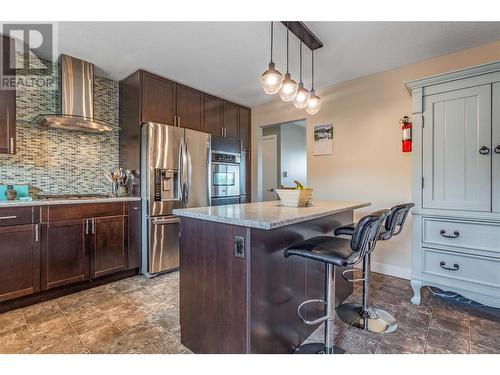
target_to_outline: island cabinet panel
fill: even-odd
[[[65,221],[52,222],[43,225],[42,248],[42,273],[41,277],[42,289],[45,290],[86,280],[89,278],[89,256],[88,249],[89,245],[86,233],[86,221],[82,220],[69,220]]]
[[[141,102],[142,106],[142,122],[151,122],[160,123],[168,125],[174,125],[174,119],[176,104],[176,97],[175,92],[176,86],[175,82],[170,81],[162,77],[143,71],[142,84],[142,98]],[[136,127],[140,127],[140,123],[138,123]]]
[[[333,230],[337,227],[351,223],[353,219],[353,211],[347,211],[342,213],[270,230],[251,229],[251,248],[251,301],[250,310],[251,322],[250,329],[251,353],[290,353],[307,339],[320,325],[309,326],[302,323],[297,316],[297,308],[299,304],[309,299],[324,299],[325,281],[325,267],[324,263],[297,257],[284,258],[283,254],[285,249],[298,242],[320,235],[332,235]],[[336,268],[336,294],[339,300],[343,302],[352,292],[352,284],[345,282],[341,275],[344,269]],[[325,314],[320,304],[306,309],[306,319],[315,319]]]
[[[116,217],[110,217],[94,219],[91,224],[91,231],[92,235],[89,242],[92,249],[90,253],[91,274],[91,278],[95,278],[117,272],[127,269],[127,248],[126,243],[127,239],[126,234],[127,221],[125,216],[120,216]]]
[[[248,269],[248,248],[249,228],[198,220],[181,218],[180,261],[180,309],[181,339],[182,343],[196,353],[247,353],[249,348],[247,322],[247,300],[249,292],[247,283]],[[235,255],[235,236],[243,238],[246,243],[245,254],[241,257]]]
[[[40,259],[39,237],[38,227],[31,224],[7,226],[0,227],[0,302],[23,296],[32,294],[40,290],[40,273],[39,269]]]

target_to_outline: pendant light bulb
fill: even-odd
[[[314,83],[314,50],[311,50],[311,54],[312,62],[311,60],[312,74],[311,73],[312,81],[312,85],[310,93],[310,98],[308,103],[305,109],[308,114],[313,115],[319,112],[319,110],[321,106],[321,98],[315,94]]]
[[[302,79],[302,41],[300,41],[300,50],[299,54],[300,64],[299,62],[300,81],[298,85],[297,93],[293,101],[294,106],[299,109],[302,109],[306,107],[309,101],[310,95],[308,90],[304,88],[303,82]]]
[[[273,23],[271,20],[271,33],[270,31],[271,39],[270,45],[271,49],[271,59],[267,70],[262,74],[260,79],[262,88],[264,89],[265,93],[272,95],[278,93],[282,85],[283,77],[281,73],[277,69],[276,71],[275,65],[273,61]]]
[[[286,102],[292,101],[295,97],[297,93],[298,86],[296,82],[291,78],[289,71],[289,34],[288,21],[287,23],[287,35],[286,40],[287,38],[286,51],[287,55],[286,57],[287,67],[287,71],[284,78],[281,89],[280,88],[279,94],[282,100]]]
[[[313,115],[319,112],[321,106],[321,102],[322,102],[320,97],[316,95],[314,90],[311,90],[310,94],[310,98],[305,110],[308,114]]]
[[[297,94],[293,100],[293,103],[296,108],[301,109],[305,108],[307,106],[310,99],[310,94],[308,90],[303,87],[303,82],[300,82],[298,86]]]
[[[270,62],[267,70],[262,74],[261,79],[260,78],[262,87],[267,94],[275,94],[279,92],[282,86],[283,78],[280,72],[275,69],[275,64],[272,62]]]
[[[291,78],[290,73],[286,73],[279,94],[282,100],[286,102],[291,101],[295,98],[297,94],[298,86],[296,82],[292,79]]]

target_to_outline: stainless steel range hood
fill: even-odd
[[[57,114],[45,115],[40,116],[39,124],[44,127],[57,128],[76,131],[94,132],[99,133],[112,131],[112,127],[108,124],[94,119],[94,113],[93,102],[94,98],[93,93],[94,65],[88,62],[67,55],[61,54],[59,64],[59,78],[58,76],[59,87],[57,109]]]

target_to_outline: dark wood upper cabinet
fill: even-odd
[[[169,125],[174,125],[174,119],[176,107],[176,94],[175,96],[176,83],[143,71],[142,78],[142,122],[154,122]],[[140,123],[136,125],[140,128]]]
[[[203,102],[203,131],[211,134],[215,136],[222,136],[223,120],[223,111],[224,101],[216,97],[209,95],[204,95]]]
[[[239,135],[241,142],[241,146],[242,150],[246,151],[250,151],[250,146],[251,136],[250,138],[251,130],[251,110],[247,108],[239,106]]]
[[[23,224],[25,225],[6,226],[0,227],[0,302],[34,293],[40,291],[40,263],[39,236],[38,227],[31,224]]]
[[[177,84],[177,106],[178,126],[200,131],[202,130],[203,110],[203,95],[201,92],[182,85]]]
[[[224,134],[226,138],[233,138],[237,139],[239,136],[238,108],[240,106],[226,101],[224,103],[224,108],[223,125],[225,134]]]
[[[52,222],[43,225],[42,236],[43,241],[42,248],[42,261],[41,266],[42,274],[41,281],[43,290],[49,289],[86,280],[89,278],[89,254],[88,249],[89,245],[86,233],[88,230],[87,221],[81,220],[68,220],[66,221]]]
[[[15,153],[16,147],[16,93],[15,89],[2,89],[0,92],[0,153]],[[10,76],[15,75],[15,70],[10,68],[10,59],[13,46],[13,40],[7,37],[0,35],[0,42],[2,45],[0,49],[1,69],[0,75]]]
[[[126,234],[127,222],[126,217],[122,216],[110,217],[93,219],[91,222],[91,237],[90,241],[91,253],[91,270],[90,274],[91,278],[99,277],[127,269],[127,253],[126,244],[127,238]]]

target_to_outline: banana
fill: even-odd
[[[296,189],[299,190],[304,190],[304,187],[299,181],[295,180],[294,182],[296,185]]]

